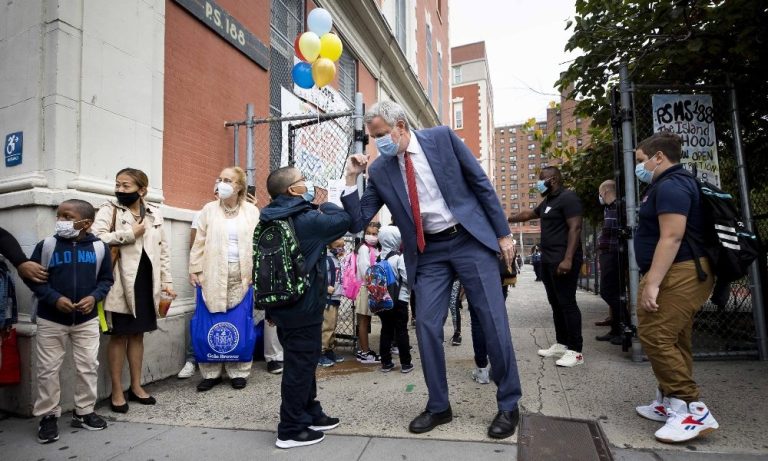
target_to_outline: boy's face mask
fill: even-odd
[[[76,238],[80,235],[81,229],[76,228],[76,224],[87,221],[89,220],[69,221],[63,221],[59,220],[61,221],[56,221],[55,230],[56,235],[63,238],[68,239]]]

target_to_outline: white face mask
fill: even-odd
[[[75,221],[56,221],[55,230],[56,235],[63,238],[68,239],[77,238],[80,234],[80,230],[74,228]]]
[[[234,193],[234,189],[232,185],[227,183],[222,182],[218,183],[215,190],[218,191],[219,198],[224,200],[230,198]]]

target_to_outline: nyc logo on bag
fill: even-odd
[[[248,362],[252,360],[254,350],[256,342],[256,333],[253,321],[254,294],[252,288],[248,289],[243,299],[238,305],[223,313],[210,313],[207,309],[202,293],[202,289],[198,286],[195,313],[191,323],[191,335],[193,347],[197,361],[202,363],[217,362]]]
[[[238,345],[240,338],[236,327],[232,324],[228,322],[220,322],[211,327],[208,333],[208,345],[216,352],[220,354],[226,354],[232,352]]]

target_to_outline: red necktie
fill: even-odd
[[[425,247],[425,241],[419,203],[418,192],[416,182],[414,166],[409,152],[405,152],[404,157],[406,178],[408,193],[416,230],[417,247],[419,252],[423,252]]]

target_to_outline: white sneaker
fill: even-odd
[[[177,375],[177,379],[186,379],[192,377],[195,373],[195,365],[193,362],[187,361],[184,366]]]
[[[489,369],[490,368],[486,367],[484,368],[476,368],[472,373],[472,379],[476,382],[480,384],[490,384]]]
[[[567,346],[557,343],[552,345],[547,349],[538,349],[538,355],[544,357],[560,357],[567,352]]]
[[[584,363],[583,353],[570,350],[566,350],[560,359],[555,362],[556,366],[567,367],[573,367]]]
[[[668,418],[667,407],[670,405],[668,397],[663,397],[661,392],[658,388],[656,391],[656,398],[648,405],[636,407],[636,411],[640,416],[653,421],[662,422],[666,422]]]
[[[719,425],[703,402],[693,402],[688,405],[683,401],[675,398],[669,398],[670,407],[666,410],[669,416],[664,426],[655,432],[655,438],[661,442],[670,443],[676,443],[688,441],[718,429]]]

